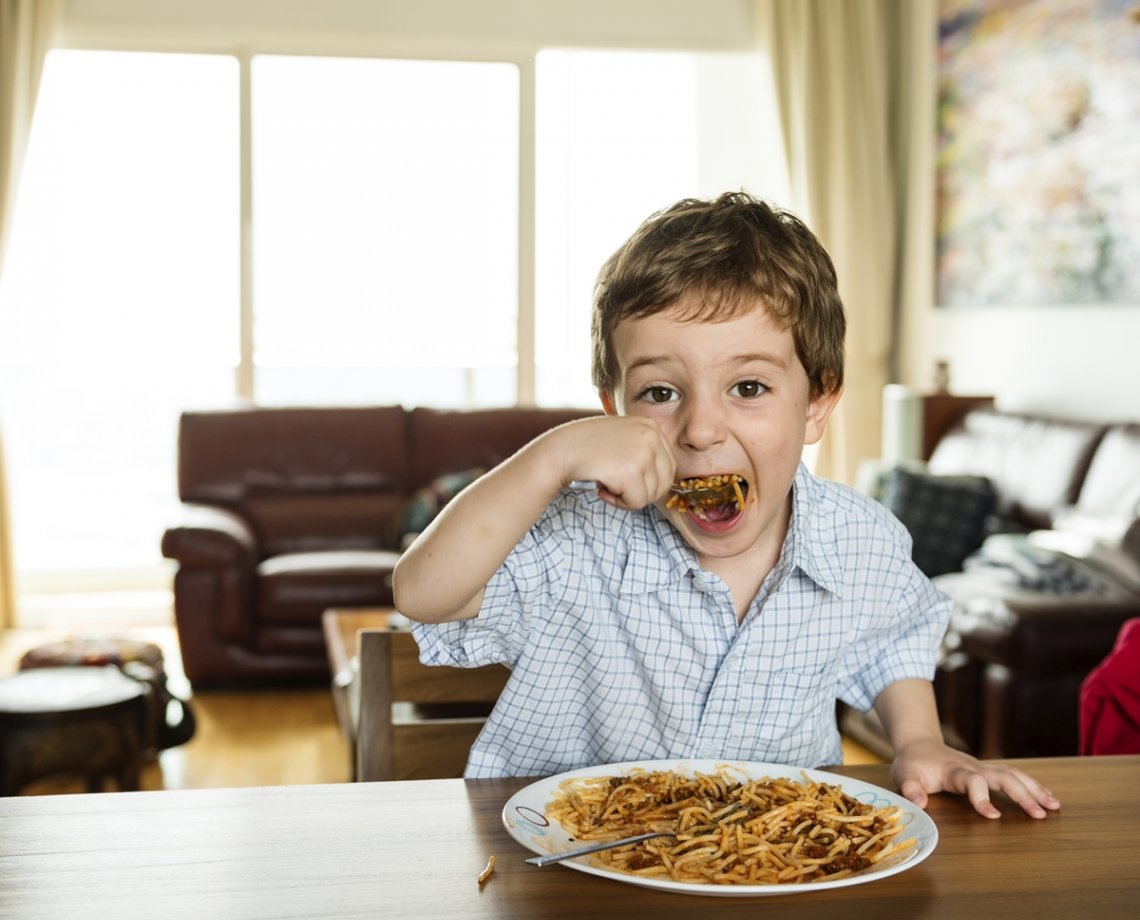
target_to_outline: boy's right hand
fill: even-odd
[[[627,510],[639,509],[664,497],[674,481],[676,463],[669,443],[657,423],[650,419],[627,416],[607,416],[571,422],[549,432],[543,439],[549,441],[542,446],[558,460],[563,488],[576,480],[592,480],[598,482],[598,495],[609,504]]]

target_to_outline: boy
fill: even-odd
[[[802,222],[740,192],[709,201],[686,200],[650,218],[607,262],[598,277],[592,322],[593,376],[606,416],[568,423],[539,437],[457,496],[405,554],[395,570],[396,606],[412,620],[424,663],[474,666],[501,661],[513,674],[469,757],[467,776],[546,775],[594,764],[669,758],[741,759],[809,766],[839,763],[843,757],[834,715],[835,698],[878,712],[895,748],[894,776],[903,794],[923,807],[930,792],[965,792],[980,815],[998,817],[989,790],[1000,790],[1035,818],[1060,805],[1050,793],[1019,770],[981,763],[942,744],[930,678],[950,604],[911,563],[909,536],[878,504],[842,486],[813,477],[800,462],[802,447],[818,441],[842,390],[845,319],[830,258]],[[737,475],[744,503],[734,497],[696,508],[669,499],[675,480]],[[567,489],[581,479],[597,483],[596,492]]]

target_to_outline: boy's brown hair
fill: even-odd
[[[651,216],[604,264],[596,282],[592,320],[592,378],[597,390],[612,393],[617,385],[618,368],[612,346],[613,331],[622,320],[649,316],[683,304],[687,321],[723,321],[753,308],[759,300],[778,324],[792,332],[796,353],[808,376],[812,400],[843,385],[846,321],[833,263],[819,241],[797,217],[740,191],[709,200],[686,199]]]

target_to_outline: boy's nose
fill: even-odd
[[[685,408],[682,421],[681,442],[685,448],[696,451],[704,451],[723,443],[727,430],[722,408],[716,399],[690,399]]]

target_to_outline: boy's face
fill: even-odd
[[[811,401],[807,375],[797,356],[791,331],[775,325],[762,305],[722,322],[682,320],[685,311],[674,309],[648,317],[623,320],[614,331],[613,346],[620,373],[614,393],[602,395],[606,412],[654,418],[670,441],[676,458],[678,479],[737,473],[748,485],[743,509],[733,504],[704,511],[665,510],[706,567],[714,571],[731,562],[773,565],[782,545],[790,513],[791,486],[804,445],[818,442],[840,393],[832,392]]]

